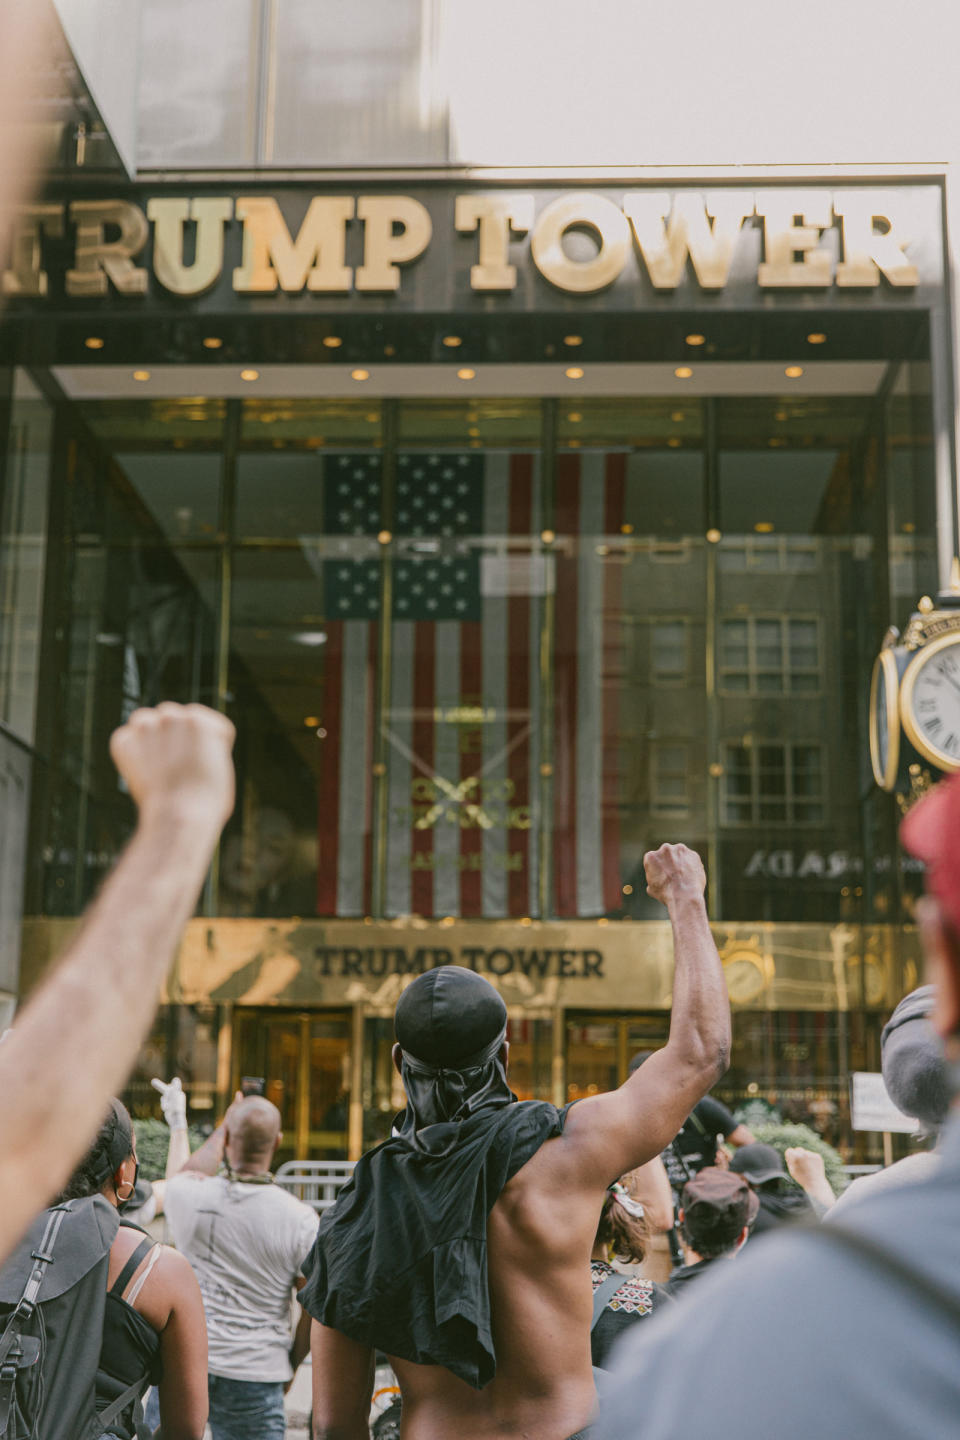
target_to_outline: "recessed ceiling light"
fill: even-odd
[[[260,377],[260,372],[255,369],[245,369],[240,372],[240,378],[247,382],[252,382],[258,380]]]
[[[390,543],[392,539],[392,533],[388,530],[384,529],[379,532],[377,537],[378,541],[381,545],[386,545]]]
[[[443,345],[449,348],[458,348],[462,343],[462,337],[455,335],[448,335],[443,337],[442,341]]]
[[[583,378],[584,372],[582,368],[578,367],[568,367],[565,372],[566,377],[572,380],[578,380]]]
[[[625,523],[620,526],[621,533],[627,535],[634,533],[634,526],[630,523]]]
[[[306,728],[316,729],[320,724],[320,717],[309,715],[311,716],[304,717],[303,723]]]
[[[670,448],[676,448],[680,447],[682,443],[680,438],[675,436],[668,437],[667,443]]]
[[[681,366],[674,369],[675,378],[682,379],[688,379],[692,377],[693,372],[691,368],[686,366]]]
[[[567,420],[572,423],[578,423],[582,421],[582,414],[579,412],[570,412],[567,416]]]
[[[377,423],[379,420],[379,412],[369,412],[364,416],[366,423]]]
[[[476,374],[475,370],[468,368],[462,368],[457,371],[458,378],[462,380],[471,380],[475,378]]]
[[[219,337],[209,336],[203,339],[202,343],[204,347],[210,350],[215,350],[221,348],[223,344],[223,340]]]
[[[351,372],[351,378],[356,381],[367,381],[370,377],[370,371],[363,369],[356,369]]]
[[[385,356],[390,357],[394,356],[396,352],[395,346],[391,345],[385,345],[383,352]]]
[[[330,335],[323,338],[322,343],[326,348],[335,349],[341,347],[343,342],[341,337],[334,335]]]
[[[698,333],[692,333],[685,336],[685,340],[686,344],[696,347],[705,344],[706,337]]]
[[[775,411],[774,419],[778,422],[785,422],[788,418],[787,412],[783,410]]]
[[[673,411],[670,416],[671,421],[675,423],[680,423],[684,421],[685,417],[685,413],[681,411]]]
[[[632,884],[627,884],[623,885],[622,890],[622,894],[629,895],[633,893],[633,888]]]
[[[706,540],[713,545],[719,543],[722,537],[721,531],[716,528],[710,528],[706,533]]]
[[[755,523],[754,528],[755,532],[763,534],[773,532],[775,527],[773,522],[769,521],[759,521]]]
[[[133,380],[140,382],[145,382],[150,380],[152,374],[147,370],[137,370],[133,372]]]
[[[86,348],[93,350],[99,350],[104,348],[105,342],[101,337],[92,336],[86,338],[84,342]]]
[[[479,437],[480,433],[479,429],[474,426],[468,427],[468,437],[475,438]]]
[[[580,448],[582,443],[579,438],[571,438],[565,443],[571,448]]]
[[[321,646],[327,642],[327,633],[323,631],[312,630],[308,631],[295,632],[291,635],[291,639],[298,644],[313,648]],[[314,721],[314,724],[319,724],[319,721]]]
[[[806,338],[808,343],[814,345],[819,345],[825,343],[827,339],[827,335],[822,332],[811,332]]]
[[[541,532],[541,541],[545,544],[552,544],[555,539],[555,531],[548,529],[546,529]]]
[[[568,346],[575,347],[581,345],[583,342],[582,337],[578,335],[568,335],[564,337],[564,344]]]
[[[793,379],[801,377],[804,372],[803,367],[798,365],[792,365],[787,367],[786,367],[784,372],[786,377]]]

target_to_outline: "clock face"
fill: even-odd
[[[895,786],[899,762],[899,718],[897,713],[898,670],[896,658],[890,649],[880,652],[875,663],[871,686],[869,715],[871,763],[876,783],[885,790],[892,790]]]
[[[950,772],[960,770],[960,632],[951,632],[930,643],[915,656],[905,671],[901,696],[901,713],[904,729],[911,742],[924,758],[942,770]]]

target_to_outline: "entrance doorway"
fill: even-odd
[[[626,1080],[630,1061],[637,1052],[659,1049],[667,1042],[671,1014],[666,1011],[655,1011],[647,1014],[568,1013],[566,1019],[566,1071],[568,1103],[616,1088]]]
[[[280,1163],[292,1159],[334,1159],[347,1158],[350,1096],[351,1021],[349,1012],[236,1011],[234,1018],[233,1090],[239,1089],[243,1077],[262,1078],[266,1097],[276,1105],[282,1117],[283,1141],[277,1157]]]

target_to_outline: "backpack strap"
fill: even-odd
[[[63,1221],[71,1208],[69,1203],[51,1209],[38,1249],[30,1253],[34,1263],[19,1300],[11,1314],[0,1341],[0,1436],[7,1435],[15,1395],[18,1370],[23,1363],[35,1363],[40,1351],[39,1341],[21,1335],[20,1326],[29,1320],[34,1313],[47,1268],[54,1260],[53,1250]]]
[[[593,1316],[591,1326],[591,1332],[595,1329],[608,1303],[622,1286],[628,1282],[629,1277],[614,1271],[606,1277],[594,1291],[593,1300]]]
[[[157,1242],[148,1236],[137,1246],[128,1259],[108,1293],[117,1297],[122,1297],[123,1293],[134,1274],[148,1254],[155,1246]]]
[[[131,1403],[139,1400],[148,1383],[148,1376],[144,1375],[131,1385],[111,1402],[104,1410],[98,1412],[88,1427],[84,1431],[80,1440],[98,1440],[107,1434],[107,1427],[120,1417]]]
[[[841,1250],[858,1255],[861,1260],[880,1268],[906,1288],[921,1295],[947,1319],[954,1329],[960,1329],[960,1299],[948,1289],[868,1235],[839,1224],[826,1224],[816,1227],[817,1238],[825,1237]]]

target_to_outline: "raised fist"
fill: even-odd
[[[113,733],[110,743],[111,756],[142,816],[162,809],[195,819],[198,824],[207,822],[219,832],[233,808],[235,780],[231,752],[236,730],[226,717],[203,706],[165,702],[152,709],[137,709],[124,726]]]
[[[697,898],[703,896],[706,880],[704,869],[699,855],[682,844],[664,844],[658,850],[649,852],[643,857],[648,893],[655,899],[666,905],[679,898]]]

